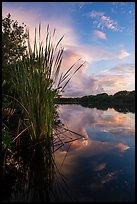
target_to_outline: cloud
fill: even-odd
[[[95,17],[99,17],[105,14],[103,13],[105,12],[99,12],[93,11],[89,13],[89,16],[94,18]]]
[[[71,130],[77,131],[80,134],[87,137],[87,128],[92,126],[93,125],[98,121],[102,114],[99,110],[93,109],[87,110],[89,109],[84,109],[84,111],[83,112],[83,107],[79,106],[73,106],[65,105],[65,108],[62,106],[59,107],[59,112],[63,122],[69,127],[71,127]],[[72,122],[73,120],[73,124]],[[86,131],[86,135],[85,133]]]
[[[97,37],[101,39],[106,39],[106,34],[105,33],[101,31],[95,30],[95,32],[94,32]]]
[[[107,70],[102,71],[100,74],[96,75],[96,79],[98,79],[98,84],[101,86],[99,87],[103,87],[106,92],[110,94],[113,94],[118,91],[123,90],[133,90],[135,86],[135,65],[133,64],[128,64],[124,63],[126,64],[118,64],[118,65]]]
[[[106,27],[110,30],[116,31],[119,32],[117,31],[122,32],[123,30],[123,28],[118,26],[118,23],[110,18],[111,17],[103,16],[102,16],[99,23],[97,27],[102,28]]]
[[[130,148],[126,143],[125,145],[125,140],[130,137],[135,135],[135,125],[134,118],[132,118],[130,114],[125,114],[117,112],[112,109],[108,109],[107,114],[103,111],[95,109],[86,109],[88,108],[83,109],[83,107],[77,105],[69,106],[71,105],[67,105],[63,106],[59,106],[59,111],[62,122],[67,125],[67,127],[71,129],[73,131],[75,131],[82,135],[89,140],[89,144],[95,141],[100,142],[103,144],[106,143],[107,146],[112,145],[112,146],[120,151],[125,151],[129,148]],[[106,142],[101,142],[100,139],[102,139],[94,136],[94,131],[96,128],[100,130],[100,132],[107,132],[112,135],[112,140],[110,140]],[[79,145],[83,141],[79,141]],[[115,141],[113,141],[113,138],[115,138]],[[125,135],[124,137],[122,136]]]
[[[125,58],[126,57],[130,56],[130,52],[129,54],[126,50],[120,50],[120,52],[118,54],[118,58],[121,59]]]
[[[100,92],[104,91],[102,87],[98,84],[98,80],[92,75],[87,75],[85,71],[87,69],[86,67],[86,63],[85,66],[79,70],[80,71],[76,73],[73,77],[70,82],[65,88],[63,95],[63,96],[70,97],[81,97],[85,95],[100,93]]]
[[[116,179],[119,173],[118,171],[112,171],[114,172],[110,172],[106,174],[103,178],[102,180],[101,178],[101,184],[103,184],[103,185],[107,183],[108,183],[114,179]]]
[[[117,147],[119,151],[123,152],[130,148],[129,146],[121,143],[119,143],[115,146]]]
[[[126,73],[131,74],[135,74],[135,64],[121,63],[123,64],[118,64],[117,66],[113,67],[108,70],[105,71],[106,73],[106,71],[110,74],[113,73],[111,74],[118,73],[116,74],[122,73],[122,74],[126,72]]]
[[[114,54],[108,51],[109,50],[102,49],[98,47],[83,47],[83,49],[79,48],[81,47],[68,46],[68,49],[65,50],[64,55],[62,66],[62,70],[66,70],[81,57],[84,56],[87,60],[88,61],[71,80],[70,82],[65,89],[63,96],[70,97],[80,97],[84,95],[99,94],[97,93],[107,92],[110,94],[112,94],[118,91],[123,89],[127,89],[128,90],[129,85],[134,84],[134,65],[132,64],[119,64],[116,66],[104,71],[100,71],[100,74],[87,74],[87,70],[90,62],[91,64],[96,61],[107,60],[114,60],[119,59],[119,52]],[[76,67],[78,66],[77,64]]]
[[[43,13],[39,7],[35,8],[35,12],[34,13],[34,8],[27,8],[27,9],[18,5],[18,3],[16,7],[10,7],[6,4],[7,5],[4,5],[2,9],[2,14],[4,18],[8,13],[11,13],[11,18],[18,21],[21,25],[22,22],[26,24],[27,28],[29,28],[29,29],[31,40],[32,43],[34,40],[34,31],[35,27],[36,27],[38,31],[38,26],[40,22],[41,24],[41,39],[44,43],[45,42],[45,38],[46,28],[49,23],[50,29],[52,32],[55,28],[56,30],[56,34],[54,39],[56,43],[64,34],[64,38],[62,42],[62,43],[64,47],[67,45],[71,45],[76,46],[74,45],[78,44],[78,39],[73,27],[72,26],[72,22],[70,18],[65,16],[61,17],[59,15],[57,19],[56,15],[49,15],[49,11],[47,10],[46,10],[44,15]],[[48,18],[46,15],[47,11],[48,13]]]
[[[106,167],[106,163],[99,163],[99,164],[94,162],[93,170],[96,171],[101,171],[105,169]]]
[[[63,95],[63,96],[68,97],[80,97],[86,95],[94,94],[99,93],[104,91],[104,89],[98,83],[98,79],[92,74],[87,75],[88,63],[85,63],[77,73],[73,76],[71,80],[65,88]],[[70,66],[75,63],[78,59],[82,57],[83,55],[76,50],[78,49],[71,49],[69,48],[64,51],[63,61],[62,63],[62,67],[61,69],[63,72],[69,69]],[[87,58],[89,58],[92,56],[94,58],[93,59],[96,58],[96,54],[95,53],[89,52],[88,51]],[[79,66],[79,63],[76,63],[74,70]],[[87,51],[88,50],[84,51],[86,53]],[[89,56],[88,57],[89,53],[91,56]],[[89,60],[93,61],[92,60],[92,58]]]
[[[82,45],[79,43],[78,45],[74,46],[66,46],[66,47],[65,51],[66,50],[73,54],[76,53],[80,54],[78,55],[80,56],[89,63],[91,63],[103,60],[113,60],[118,59],[117,55],[120,53],[114,53],[111,51],[109,51],[109,49],[105,47],[95,46],[87,44]]]
[[[70,107],[69,105],[65,105],[65,108],[61,106],[60,109],[61,117],[65,123],[66,124],[74,130],[76,130],[77,129],[80,134],[83,134],[83,127],[85,130],[90,127],[93,131],[96,128],[99,128],[102,133],[104,129],[105,131],[111,133],[116,136],[116,135],[120,138],[120,143],[123,143],[125,140],[125,136],[123,139],[123,134],[130,135],[130,136],[135,134],[135,123],[134,118],[127,114],[123,114],[115,111],[113,109],[109,109],[107,112],[111,114],[104,114],[104,112],[96,109],[84,109],[80,106],[74,106]],[[92,133],[92,130],[90,133],[88,130],[88,138],[90,138]]]
[[[124,28],[120,27],[118,24],[118,23],[108,16],[105,16],[103,12],[99,12],[93,11],[89,13],[89,16],[93,19],[95,19],[93,22],[94,25],[96,25],[96,27],[102,29],[106,28],[113,31],[122,32]]]
[[[79,2],[79,8],[81,9],[85,6],[93,4],[95,2]],[[78,3],[77,2],[77,4],[78,4]]]
[[[104,92],[104,89],[103,88],[94,77],[90,76],[82,75],[83,74],[79,75],[78,74],[74,76],[70,83],[66,88],[63,94],[63,96],[72,97],[81,97],[85,95],[96,94],[101,93],[99,92]]]
[[[133,128],[129,127],[125,128],[127,127],[123,128],[119,128],[115,129],[115,127],[113,130],[113,128],[108,131],[114,135],[123,135],[124,132],[127,132],[129,135],[134,136],[135,132],[135,127],[134,129],[135,125],[132,121],[129,122],[131,122],[133,127],[131,127]],[[127,125],[128,127],[128,122]],[[127,119],[126,117],[125,119]]]

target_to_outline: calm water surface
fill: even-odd
[[[86,108],[79,105],[59,105],[59,112],[61,119],[65,126],[71,130],[83,135],[83,138],[67,144],[65,145],[56,152],[56,163],[61,172],[65,177],[69,186],[69,190],[68,191],[76,202],[83,202],[81,201],[90,202],[134,202],[135,196],[134,187],[135,189],[135,114],[131,113],[123,113],[117,112],[113,109],[109,109],[106,111],[96,109]],[[67,198],[62,194],[62,201],[67,201]],[[66,137],[75,137],[71,134]]]

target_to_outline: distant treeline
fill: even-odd
[[[104,110],[106,110],[109,108],[113,108],[120,112],[135,112],[135,91],[128,91],[124,90],[126,91],[120,91],[116,93],[113,95],[109,95],[106,93],[99,94],[95,95],[84,96],[80,98],[62,98],[58,99],[57,103],[60,104],[80,104],[83,106],[87,107],[96,108]]]

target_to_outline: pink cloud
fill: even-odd
[[[105,169],[106,167],[106,163],[98,163],[100,164],[95,163],[93,169],[95,171],[101,171]]]
[[[28,29],[29,27],[30,36],[32,44],[33,44],[34,40],[34,33],[35,27],[36,27],[38,31],[38,26],[41,22],[41,39],[44,43],[45,42],[45,38],[46,28],[48,24],[49,24],[51,32],[55,29],[56,29],[56,34],[54,39],[56,43],[63,35],[65,36],[62,42],[63,44],[63,46],[70,45],[74,45],[78,44],[78,40],[74,30],[72,26],[71,27],[72,23],[71,19],[65,16],[62,19],[60,16],[57,18],[54,16],[49,16],[49,17],[45,19],[45,18],[41,13],[41,12],[40,8],[36,8],[35,11],[35,13],[33,9],[29,9],[29,11],[27,11],[22,7],[18,6],[14,8],[12,6],[12,8],[7,5],[4,5],[2,9],[2,16],[4,17],[9,13],[11,14],[11,18],[18,21],[21,25],[21,23],[25,23],[27,27]]]
[[[118,27],[118,23],[110,18],[109,16],[105,16],[103,12],[99,12],[93,11],[89,13],[89,16],[94,19],[96,20],[93,21],[93,25],[94,23],[97,27],[98,28],[102,29],[106,27],[107,28],[110,30],[116,31],[118,32],[122,32],[123,30],[123,28],[119,26]]]
[[[116,136],[120,138],[119,143],[114,142],[104,142],[109,145],[108,146],[112,143],[113,147],[117,148],[121,151],[128,149],[128,147],[125,143],[125,139],[120,135],[126,132],[130,135],[134,136],[135,132],[135,127],[134,118],[129,114],[125,114],[117,112],[113,109],[108,109],[108,113],[110,113],[111,114],[106,114],[102,111],[95,109],[84,109],[80,106],[73,106],[65,105],[65,109],[61,106],[59,107],[60,113],[61,118],[62,118],[64,123],[73,130],[77,129],[78,133],[82,135],[90,140],[90,136],[94,133],[91,131],[90,133],[85,130],[90,127],[93,131],[95,128],[99,128],[101,132],[104,130],[106,131],[104,132],[108,132],[115,135]]]
[[[119,151],[123,152],[130,148],[129,146],[121,143],[119,143],[115,146],[117,147]]]
[[[109,17],[103,15],[100,19],[100,25],[99,23],[100,26],[98,27],[106,27],[111,30],[117,31],[121,31],[123,30],[119,27],[117,22],[113,20]]]
[[[135,89],[135,65],[133,64],[118,64],[118,65],[107,70],[102,71],[99,75],[96,75],[96,77],[98,80],[98,84],[104,88],[105,92],[110,93],[108,94],[113,94],[121,90],[131,90]]]
[[[120,52],[118,54],[118,58],[121,59],[125,58],[126,57],[130,56],[130,52],[129,54],[126,50],[120,50]]]
[[[95,35],[101,39],[106,39],[106,34],[104,32],[96,30],[95,33]]]

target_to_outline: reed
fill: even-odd
[[[29,30],[28,33],[28,48],[25,56],[22,56],[22,58],[16,65],[13,70],[13,81],[15,89],[18,95],[18,102],[21,106],[24,112],[24,123],[25,125],[23,133],[27,129],[32,142],[36,143],[44,139],[45,139],[49,146],[53,146],[51,138],[53,137],[53,131],[55,124],[55,117],[57,110],[56,104],[56,100],[62,93],[64,89],[71,79],[74,74],[82,67],[84,63],[81,63],[75,70],[74,67],[77,62],[70,67],[65,73],[61,73],[61,66],[63,55],[64,48],[60,46],[63,38],[62,36],[56,44],[53,43],[53,39],[55,34],[55,30],[51,33],[48,25],[45,38],[45,45],[43,45],[40,39],[41,31],[41,25],[39,25],[38,40],[36,39],[37,32],[35,28],[35,38],[34,42],[33,49],[30,43]],[[22,135],[21,132],[13,139],[15,140]]]

